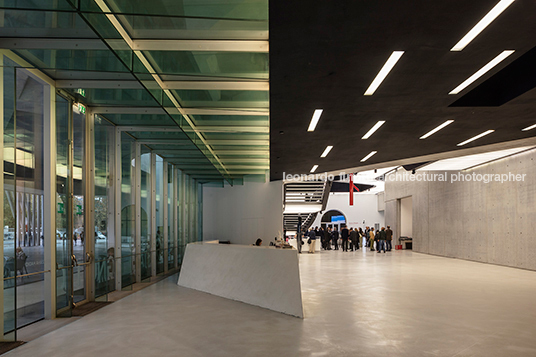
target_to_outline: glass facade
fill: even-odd
[[[150,3],[131,1],[44,0],[40,1],[8,1],[1,4],[0,19],[3,36],[17,41],[4,41],[0,53],[0,90],[2,94],[0,113],[4,122],[2,148],[4,166],[1,219],[3,223],[3,277],[0,298],[4,311],[0,324],[4,331],[4,340],[16,340],[16,329],[39,320],[71,315],[77,306],[123,289],[133,289],[133,285],[180,268],[186,244],[202,240],[202,184],[232,184],[246,175],[264,175],[269,163],[268,132],[268,4],[266,0],[211,1],[209,5],[193,0],[184,1],[158,0]],[[186,49],[166,45],[165,40],[193,40]],[[135,51],[125,35],[137,40],[151,40]],[[185,76],[195,76],[199,83],[187,80]]]

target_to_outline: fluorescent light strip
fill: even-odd
[[[478,139],[489,134],[494,132],[496,130],[487,130],[487,131],[469,139],[461,143],[457,144],[457,146],[462,146],[468,143]]]
[[[447,120],[442,124],[420,137],[420,139],[425,139],[452,123],[455,120]]]
[[[314,131],[317,125],[321,115],[323,111],[323,109],[316,109],[311,120],[308,130],[310,132]]]
[[[319,165],[314,165],[310,171],[312,173],[314,173],[317,169]]]
[[[522,129],[522,131],[526,131],[536,128],[536,124],[531,126],[530,126],[526,128]]]
[[[364,162],[377,153],[377,151],[372,151],[372,152],[367,155],[367,156],[360,160],[362,162]]]
[[[321,158],[325,158],[329,153],[333,147],[334,146],[327,146],[323,153],[321,154]]]
[[[384,121],[379,121],[361,138],[363,139],[367,139],[376,131],[386,122]]]
[[[364,94],[365,96],[369,96],[373,94],[377,89],[392,69],[404,53],[404,51],[393,51],[391,55],[371,84]]]
[[[487,72],[497,65],[513,53],[516,51],[512,50],[505,50],[474,74],[454,89],[449,93],[450,95],[454,94],[458,94],[460,92],[479,78]]]
[[[489,11],[454,47],[449,51],[461,51],[493,21],[507,8],[516,0],[501,0],[498,4]]]

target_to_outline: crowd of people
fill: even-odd
[[[385,253],[392,250],[392,245],[393,231],[387,226],[375,231],[374,227],[357,228],[349,227],[343,225],[339,233],[337,226],[333,228],[329,227],[325,228],[321,227],[311,227],[308,231],[304,231],[303,235],[304,239],[309,243],[309,253],[313,254],[315,251],[316,240],[320,240],[322,250],[339,250],[339,245],[342,252],[354,251],[359,250],[362,244],[364,249],[368,248],[372,251],[383,252]]]

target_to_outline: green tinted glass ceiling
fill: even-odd
[[[268,162],[268,110],[269,106],[268,83],[268,0],[212,0],[208,1],[190,0],[177,1],[173,0],[134,1],[116,0],[48,1],[36,1],[8,2],[20,8],[4,16],[11,22],[5,26],[13,37],[30,41],[10,47],[30,63],[42,69],[54,79],[60,79],[58,86],[74,94],[78,88],[84,89],[84,96],[75,95],[91,109],[97,107],[109,121],[147,145],[172,163],[216,176],[237,177],[241,175],[262,173]],[[254,111],[264,115],[250,115]]]
[[[268,21],[251,21],[224,19],[180,18],[161,16],[121,15],[119,20],[130,36],[134,39],[152,39],[156,38],[163,39],[215,39],[232,40],[255,39],[268,40]]]
[[[189,0],[161,0],[143,1],[121,0],[116,0],[113,3],[108,1],[111,12],[130,14],[153,15],[163,15],[179,17],[183,16],[190,17],[239,19],[250,20],[268,20],[268,2],[265,0],[213,0],[209,1]],[[94,11],[99,9],[92,0],[81,0],[81,11]]]
[[[216,52],[206,51],[202,52],[186,51],[144,51],[158,73],[165,74],[198,75],[217,77],[255,79],[268,79],[268,53],[236,52]],[[141,71],[141,68],[135,67],[135,71]]]
[[[234,108],[238,107],[243,108],[269,108],[269,95],[268,91],[245,91],[223,90],[173,90],[183,107],[207,107],[230,108]]]
[[[172,127],[176,124],[174,120],[168,115],[148,114],[105,114],[105,118],[117,125],[124,126],[153,126]],[[178,117],[177,120],[181,120]]]
[[[77,13],[70,12],[22,10],[6,9],[3,13],[3,19],[2,36],[7,37],[23,37],[28,38],[35,37],[58,38],[99,38]]]

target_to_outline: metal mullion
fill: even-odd
[[[115,240],[114,259],[115,275],[116,291],[122,291],[122,273],[121,268],[122,264],[121,257],[122,246],[121,231],[121,186],[122,182],[121,151],[121,132],[115,126],[114,130],[115,134],[115,148],[114,152],[115,154],[114,163],[115,171],[112,176],[116,178],[114,187],[115,191],[115,198],[114,202],[115,206],[114,212],[115,220],[114,232]]]
[[[149,217],[147,218],[151,219],[151,271],[152,269],[151,276],[156,276],[156,262],[157,264],[156,255],[156,155],[152,150],[150,155],[151,159],[151,205],[150,209],[148,213]]]
[[[141,253],[142,255],[141,246],[141,145],[136,141],[135,148],[135,188],[136,186],[135,195],[135,214],[136,218],[135,239],[135,264],[137,268],[136,271],[136,282],[141,282]]]
[[[174,243],[174,258],[175,256],[174,264],[174,268],[178,268],[178,248],[179,242],[178,211],[179,211],[177,203],[179,193],[178,192],[178,179],[179,169],[173,166],[174,175],[173,176],[173,196],[172,200],[173,216],[173,227],[174,237],[173,235]]]
[[[168,172],[167,161],[163,159],[163,176],[161,184],[163,184],[163,197],[161,197],[161,201],[163,204],[163,234],[160,236],[163,236],[163,245],[164,252],[163,250],[164,262],[164,273],[167,273],[168,269]]]
[[[94,301],[95,297],[95,276],[94,272],[95,268],[94,262],[95,252],[95,218],[94,206],[95,200],[94,184],[95,172],[95,150],[94,123],[95,115],[89,111],[86,114],[86,124],[85,157],[86,159],[84,164],[86,173],[84,176],[86,178],[85,187],[85,192],[84,207],[85,217],[84,228],[86,237],[85,241],[86,258],[89,257],[90,263],[93,264],[93,269],[85,269],[86,285],[86,300]],[[90,233],[89,227],[93,227]]]

